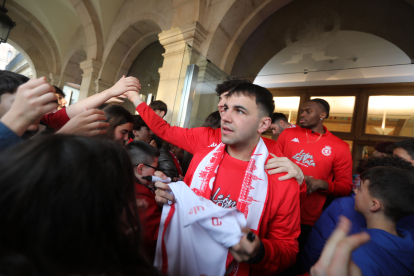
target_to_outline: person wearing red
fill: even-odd
[[[149,127],[157,136],[171,144],[177,146],[194,155],[197,152],[208,147],[213,148],[220,144],[221,140],[221,128],[216,129],[205,127],[199,127],[190,129],[171,126],[164,120],[160,117],[140,98],[139,93],[129,92],[127,94],[128,99],[136,106],[136,110]],[[269,170],[268,173],[273,174],[283,172],[288,172],[288,174],[279,180],[284,180],[294,177],[301,186],[301,193],[306,194],[306,184],[303,177],[303,174],[299,167],[293,163],[288,158],[282,157],[284,156],[277,145],[277,142],[263,137],[267,144],[270,152],[274,158],[270,159],[265,168]],[[216,91],[220,99],[218,106],[219,111],[222,112],[230,89],[237,85],[250,82],[243,80],[235,80],[231,79],[221,84],[217,85]]]
[[[135,195],[139,206],[143,206],[140,210],[139,214],[142,227],[144,234],[143,244],[145,249],[144,252],[147,256],[150,262],[153,263],[154,261],[158,232],[161,216],[161,210],[156,201],[155,202],[154,183],[142,178],[142,177],[154,175],[158,162],[159,153],[157,149],[149,144],[141,141],[134,141],[125,146],[131,158],[132,163],[134,167],[135,183]]]
[[[323,120],[329,116],[329,105],[324,99],[315,99],[305,103],[301,109],[301,115],[300,122],[302,127],[286,129],[281,133],[278,139],[278,144],[283,154],[299,166],[304,173],[307,186],[307,197],[301,201],[301,236],[299,237],[300,255],[311,229],[314,224],[321,214],[327,195],[336,196],[348,196],[352,190],[352,159],[348,144],[332,134],[327,129],[323,124]],[[294,269],[300,269],[298,262]]]
[[[203,195],[211,200],[219,206],[225,208],[235,207],[247,216],[247,225],[248,229],[244,229],[245,234],[238,244],[229,249],[231,255],[229,260],[234,259],[228,269],[231,275],[274,275],[283,271],[295,262],[298,246],[297,239],[300,232],[300,220],[299,187],[292,178],[283,182],[279,180],[280,174],[269,175],[264,169],[265,161],[270,157],[269,148],[272,144],[270,139],[261,139],[261,134],[268,129],[271,123],[270,116],[274,109],[273,95],[266,89],[256,85],[244,83],[234,87],[230,92],[222,113],[221,122],[221,143],[213,149],[208,148],[195,153],[184,181],[190,188],[201,175],[198,173],[206,160],[206,156],[212,151],[219,151],[222,155],[216,174],[208,183],[212,183],[209,196]],[[156,182],[156,199],[161,205],[175,198],[164,190],[170,188],[162,182]],[[264,172],[267,183],[260,179],[261,183],[253,188],[248,184],[247,192],[244,192],[246,182],[251,183],[246,177],[257,181],[253,170]],[[251,198],[252,190],[267,191],[262,201]],[[250,204],[253,202],[260,202],[262,207],[249,209],[241,206]],[[262,162],[252,163],[256,156],[264,155]],[[257,218],[256,222],[249,222],[250,211]],[[256,235],[252,242],[247,237],[251,231]],[[204,169],[212,171],[211,166],[207,165]],[[263,145],[266,150],[257,152]],[[249,170],[253,171],[249,175]]]

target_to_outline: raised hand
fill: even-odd
[[[43,77],[38,79],[30,80],[26,83],[19,86],[17,90],[15,99],[10,109],[1,119],[1,121],[20,137],[23,134],[31,124],[38,122],[44,114],[52,111],[57,108],[57,98],[54,93],[55,93],[55,88],[46,82],[46,78]]]
[[[270,171],[268,171],[269,175],[280,173],[287,172],[288,174],[279,178],[280,181],[286,180],[288,179],[295,178],[299,184],[303,184],[304,176],[302,171],[299,167],[286,157],[278,157],[274,154],[270,153],[273,157],[272,159],[269,159],[265,166],[265,169]]]
[[[101,128],[105,128],[110,125],[106,122],[102,122],[106,120],[104,111],[96,109],[90,109],[83,112],[77,115],[71,119],[56,133],[61,134],[69,134],[92,137],[93,136],[104,134],[106,130]]]
[[[126,97],[125,93],[129,91],[138,92],[140,88],[141,90],[141,85],[139,82],[139,80],[132,76],[128,77],[123,76],[117,83],[107,90],[111,91],[110,92],[110,95],[113,97],[127,98]]]

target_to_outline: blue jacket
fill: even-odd
[[[4,150],[4,149],[9,147],[22,141],[24,141],[5,125],[0,121],[0,151]]]
[[[338,198],[334,200],[315,223],[313,227],[306,243],[302,255],[302,265],[305,270],[309,272],[311,267],[318,261],[324,246],[326,242],[336,227],[339,220],[340,215],[347,217],[352,223],[350,234],[351,235],[362,231],[360,230],[367,227],[366,222],[364,217],[354,209],[355,203],[354,194],[350,196]],[[414,237],[414,215],[408,216],[400,220],[396,226],[408,230]]]
[[[355,264],[361,269],[362,275],[367,276],[390,276],[388,275],[399,276],[414,275],[414,242],[412,234],[408,231],[397,227],[397,231],[400,236],[396,236],[380,229],[364,229],[363,231],[368,233],[371,238],[369,242],[361,246],[352,253],[352,258]]]

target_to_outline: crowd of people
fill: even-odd
[[[323,124],[330,112],[330,104],[322,99],[312,99],[301,105],[299,125],[290,124],[282,113],[274,113],[275,103],[269,90],[245,80],[231,79],[217,85],[218,110],[209,115],[202,127],[188,129],[169,125],[163,118],[168,112],[167,104],[158,100],[147,105],[140,96],[140,83],[135,77],[122,77],[113,87],[68,106],[62,90],[47,83],[45,78],[33,79],[7,71],[0,72],[0,275],[282,275],[414,275],[414,139],[376,144],[373,156],[360,161],[354,175],[349,145],[331,133]],[[139,115],[133,115],[121,105],[126,99],[133,103]],[[187,169],[183,165],[183,156],[185,151],[193,156]],[[277,140],[265,138],[262,134],[270,128]]]

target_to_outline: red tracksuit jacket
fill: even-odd
[[[275,275],[275,273],[279,273],[295,263],[298,246],[297,239],[300,233],[300,224],[299,189],[297,182],[293,179],[282,181],[277,180],[284,174],[276,174],[274,175],[268,175],[268,193],[263,216],[260,226],[258,235],[264,245],[265,251],[265,255],[263,259],[260,263],[247,266],[243,266],[250,272],[249,275]],[[195,171],[198,165],[201,161],[212,149],[206,149],[196,153],[192,160],[184,181],[188,185],[190,185]],[[228,174],[232,175],[236,172],[221,170],[219,166],[214,187],[223,187],[227,185],[235,185],[238,183],[232,183],[228,181]],[[267,147],[268,142],[264,140]]]
[[[63,108],[57,111],[58,112],[52,113],[53,112],[44,115],[41,119],[45,124],[52,128],[56,131],[63,127],[70,119],[67,114],[66,112],[66,108]]]
[[[322,213],[322,209],[327,195],[340,196],[346,196],[350,194],[352,190],[352,159],[348,144],[332,134],[324,127],[325,132],[316,143],[311,143],[320,137],[320,133],[314,133],[310,130],[305,128],[297,128],[285,129],[278,138],[278,145],[283,154],[299,166],[305,175],[312,176],[316,179],[321,179],[327,181],[329,186],[328,191],[318,191],[307,195],[301,204],[301,224],[313,225]],[[307,139],[306,132],[308,133],[309,144]]]

